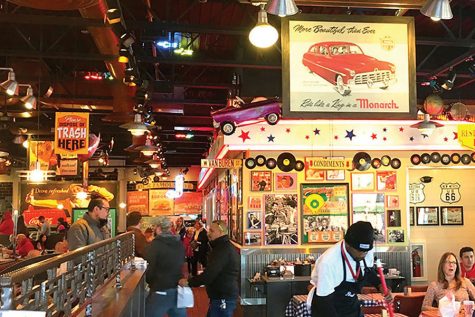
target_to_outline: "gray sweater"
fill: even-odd
[[[94,220],[89,214],[90,213],[85,213],[84,216],[72,224],[67,234],[67,238],[69,246],[69,250],[73,251],[74,250],[84,246],[99,242],[110,237],[105,226],[101,228],[98,220]]]

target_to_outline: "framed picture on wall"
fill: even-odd
[[[388,210],[387,213],[387,219],[388,227],[401,227],[401,210]]]
[[[395,171],[381,171],[376,173],[377,183],[377,190],[379,191],[383,191],[396,190],[397,188],[397,172]]]
[[[351,174],[351,178],[352,190],[355,191],[369,191],[374,190],[374,173],[369,172],[371,173],[353,173]]]
[[[249,196],[248,199],[248,209],[258,210],[262,210],[262,196]]]
[[[339,180],[340,181],[345,180],[345,170],[327,170],[326,173],[326,179],[329,181]]]
[[[248,211],[247,214],[247,227],[246,225],[247,230],[261,230],[262,226],[262,212],[260,211]]]
[[[397,195],[386,195],[386,207],[389,208],[399,208],[399,196]]]
[[[409,212],[410,226],[414,226],[415,225],[414,222],[414,207],[409,207]]]
[[[278,191],[287,191],[296,190],[297,186],[297,173],[275,173],[275,178],[274,182],[275,190]]]
[[[261,245],[262,243],[262,233],[260,232],[245,232],[244,235],[244,245]]]
[[[416,210],[416,214],[417,224],[418,226],[433,225],[439,225],[439,207],[434,206],[431,206],[427,207],[417,207]]]
[[[405,242],[405,239],[404,230],[400,229],[388,229],[388,243],[401,243]]]
[[[385,209],[384,194],[380,193],[353,193],[352,196],[353,218],[353,223],[360,221],[366,221],[371,222],[375,231],[375,238],[377,242],[386,242],[386,227],[387,222],[385,216]]]
[[[272,172],[268,171],[252,171],[251,174],[251,191],[272,191]]]
[[[414,241],[410,244],[411,258],[411,281],[427,281],[427,253],[425,245],[425,241]]]
[[[463,207],[461,206],[441,206],[440,208],[441,224],[444,225],[462,225],[464,224],[463,213]]]
[[[298,244],[298,224],[297,213],[298,201],[297,194],[266,194],[264,197],[265,212],[264,221],[265,234],[263,238],[265,245],[283,245]]]

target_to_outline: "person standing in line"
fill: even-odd
[[[207,254],[209,249],[208,244],[209,239],[208,238],[207,232],[203,225],[202,221],[197,219],[195,222],[195,232],[193,240],[191,243],[191,246],[193,250],[192,271],[192,275],[195,276],[198,274],[198,262],[205,268],[207,264]]]
[[[210,300],[208,312],[208,317],[231,317],[236,307],[239,288],[238,287],[238,278],[240,266],[240,261],[239,256],[235,248],[230,241],[228,235],[228,229],[225,223],[219,220],[215,220],[210,225],[208,233],[211,247],[211,251],[209,255],[208,264],[202,274],[185,279],[180,279],[179,285],[184,286],[197,287],[205,284],[208,296]]]
[[[38,218],[39,221],[38,226],[38,233],[37,235],[38,237],[44,234],[45,235],[48,237],[50,235],[51,231],[50,223],[47,221],[43,215],[40,215]]]
[[[381,282],[373,266],[374,252],[372,252],[374,240],[374,231],[371,223],[363,221],[358,221],[350,226],[347,231],[343,240],[326,250],[318,259],[312,272],[311,279],[312,283],[315,287],[310,293],[312,300],[311,309],[313,317],[325,316],[326,317],[363,317],[357,295],[361,290],[362,283],[366,282],[378,288],[382,294],[383,292]],[[392,299],[391,293],[385,294],[387,301]]]
[[[175,227],[176,235],[177,233],[180,237],[180,239],[182,242],[186,234],[186,228],[184,224],[184,218],[180,216],[180,217],[177,218],[175,222]]]
[[[460,267],[461,269],[461,276],[469,279],[473,284],[475,281],[475,266],[474,251],[472,247],[462,247],[459,252],[461,265]]]
[[[110,233],[107,228],[108,216],[110,207],[108,200],[101,198],[97,198],[90,201],[88,205],[88,210],[82,217],[72,224],[69,230],[67,239],[70,251],[72,251],[84,246],[92,244],[110,238]]]
[[[6,210],[8,211],[5,211],[2,217],[2,219],[0,223],[0,234],[5,235],[9,235],[13,234],[14,227],[14,223],[12,218],[12,214],[10,210]]]
[[[178,236],[171,233],[172,224],[168,217],[161,216],[157,218],[156,231],[157,235],[152,242],[145,257],[148,263],[146,275],[146,280],[150,287],[150,291],[146,300],[145,313],[146,317],[163,317],[166,313],[170,317],[186,317],[186,308],[177,308],[177,288],[179,279],[182,277],[182,268],[184,261],[185,253],[184,248]]]
[[[135,239],[135,252],[136,256],[144,258],[145,254],[145,250],[148,245],[148,243],[144,234],[140,229],[142,216],[140,212],[135,211],[128,214],[126,219],[127,227],[127,231],[133,232]]]

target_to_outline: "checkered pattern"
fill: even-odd
[[[289,303],[286,307],[285,313],[285,317],[311,317],[311,314],[308,310],[306,304],[307,299],[307,295],[294,295]],[[382,296],[374,296],[375,294],[369,294],[363,295],[359,294],[358,299],[360,300],[361,306],[366,307],[383,306],[384,301]],[[377,314],[366,314],[365,317],[381,317],[381,315]],[[406,315],[396,314],[395,313],[395,317],[403,317]]]

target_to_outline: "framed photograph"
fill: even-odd
[[[305,180],[316,181],[321,181],[325,180],[325,170],[321,169],[312,168],[311,161],[312,163],[312,157],[305,157],[304,159],[305,167],[305,171],[304,169],[305,175]],[[324,157],[320,157],[318,158],[322,158]]]
[[[296,190],[297,186],[297,173],[275,173],[275,178],[274,182],[275,190],[278,191],[287,191]]]
[[[327,170],[326,173],[326,180],[331,181],[340,181],[345,180],[345,170]]]
[[[252,171],[251,174],[251,191],[272,191],[272,172],[268,171]]]
[[[409,207],[409,212],[410,226],[414,226],[415,225],[414,218],[415,218],[414,215],[414,207]]]
[[[386,224],[384,202],[384,194],[380,193],[356,193],[352,195],[353,217],[353,223],[360,221],[367,221],[371,223],[375,231],[375,237],[376,241],[381,242],[386,242]]]
[[[386,195],[386,206],[388,209],[391,208],[399,208],[399,196],[397,195]]]
[[[301,235],[302,239],[302,244],[321,243],[333,243],[341,240],[348,226],[349,220],[349,201],[348,197],[349,187],[348,183],[328,183],[324,184],[301,184],[301,211],[302,231]]]
[[[405,241],[404,230],[400,229],[388,229],[388,243],[404,243]]]
[[[285,245],[298,244],[298,228],[297,211],[298,201],[297,194],[276,194],[274,195],[264,195],[265,214],[264,218],[265,232],[264,230],[265,235],[264,239],[266,245]]]
[[[248,199],[248,209],[257,210],[262,210],[262,196],[249,196]]]
[[[464,224],[463,213],[463,207],[461,206],[442,206],[440,207],[441,219],[441,224],[444,225],[462,225]]]
[[[253,246],[253,245],[258,246],[262,245],[262,233],[260,232],[245,232],[244,235],[244,245]]]
[[[374,190],[374,173],[351,173],[351,178],[352,190],[355,191],[370,191]]]
[[[412,241],[410,245],[411,257],[411,281],[427,281],[427,253],[425,245],[425,241]]]
[[[407,17],[384,17],[353,15],[324,15],[300,14],[282,19],[282,30],[283,117],[357,119],[386,119],[389,115],[395,119],[416,119],[416,109],[409,106],[416,102],[415,67],[415,46],[414,19]],[[387,94],[391,95],[391,106],[378,106]],[[355,63],[363,64],[367,67],[354,69]]]
[[[431,207],[418,207],[416,208],[417,220],[417,225],[419,226],[432,225],[439,225],[439,207],[433,206],[429,206]]]
[[[396,190],[397,188],[397,172],[395,171],[381,171],[376,173],[377,183],[377,190],[380,191],[385,191]]]
[[[388,210],[387,213],[387,221],[388,227],[401,227],[401,211],[399,210]]]
[[[260,230],[262,227],[262,212],[260,211],[248,211],[247,214],[247,224],[246,226],[247,230]]]

